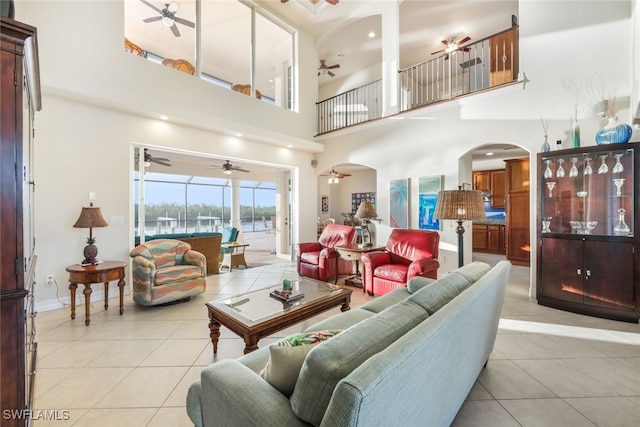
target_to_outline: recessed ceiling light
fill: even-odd
[[[236,133],[236,137],[242,137],[243,136],[242,133]]]
[[[494,152],[488,152],[484,155],[489,156],[493,156],[494,154]]]
[[[344,54],[342,53],[339,53],[338,52],[337,57],[341,58],[344,57]]]
[[[288,144],[287,146],[288,148],[292,148],[294,146],[292,144]]]
[[[165,120],[165,121],[169,119],[168,116],[164,115],[161,115],[160,118],[161,120]]]
[[[368,37],[371,38],[375,37],[376,33],[375,35],[375,32],[371,31],[373,32],[369,32]]]

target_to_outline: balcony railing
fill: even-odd
[[[399,111],[403,112],[440,102],[452,100],[458,97],[493,88],[516,81],[518,76],[518,27],[513,27],[474,43],[463,45],[461,49],[449,54],[446,53],[400,71],[398,80],[399,84]],[[318,125],[318,135],[382,117],[382,80],[372,83],[317,103]]]
[[[338,95],[317,103],[317,113],[318,133],[324,133],[382,117],[382,105],[381,101],[382,91],[382,80],[378,80],[371,83]]]

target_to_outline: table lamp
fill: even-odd
[[[360,205],[355,215],[355,217],[362,220],[363,240],[363,246],[373,246],[371,239],[371,234],[369,229],[369,225],[372,219],[374,219],[378,216],[372,204],[368,201],[363,201]],[[364,241],[365,232],[367,237],[366,241]]]
[[[94,245],[95,239],[92,234],[92,228],[106,227],[108,224],[102,215],[99,207],[94,207],[92,201],[89,207],[83,207],[80,215],[73,227],[76,228],[90,228],[89,237],[87,240],[87,244],[83,252],[85,259],[80,263],[84,265],[95,264],[97,263],[96,258],[98,251],[97,247]]]
[[[445,220],[455,220],[458,224],[456,230],[458,237],[458,267],[463,267],[463,235],[465,230],[461,222],[469,220],[474,221],[486,219],[484,205],[482,196],[482,192],[474,190],[464,190],[459,185],[458,190],[438,191],[438,197],[433,218]]]

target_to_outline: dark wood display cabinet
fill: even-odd
[[[612,144],[600,146],[571,149],[538,154],[537,267],[537,295],[539,304],[584,314],[636,323],[640,317],[640,263],[638,257],[638,236],[634,228],[640,224],[640,213],[634,195],[639,194],[640,150],[633,144]]]
[[[34,112],[40,110],[40,94],[38,54],[35,28],[8,18],[0,17],[0,141],[0,201],[0,233],[1,237],[0,254],[0,315],[1,319],[0,350],[0,392],[1,426],[30,426],[37,344],[35,338],[34,281],[36,263],[33,212],[34,192],[33,169],[33,128]]]

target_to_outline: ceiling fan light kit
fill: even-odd
[[[175,1],[169,3],[165,3],[165,7],[161,9],[146,0],[139,0],[144,4],[157,12],[159,15],[142,20],[146,23],[150,23],[160,21],[164,27],[169,27],[175,37],[180,37],[181,35],[176,23],[192,28],[195,28],[195,23],[179,17],[175,16],[180,8],[180,4]]]

